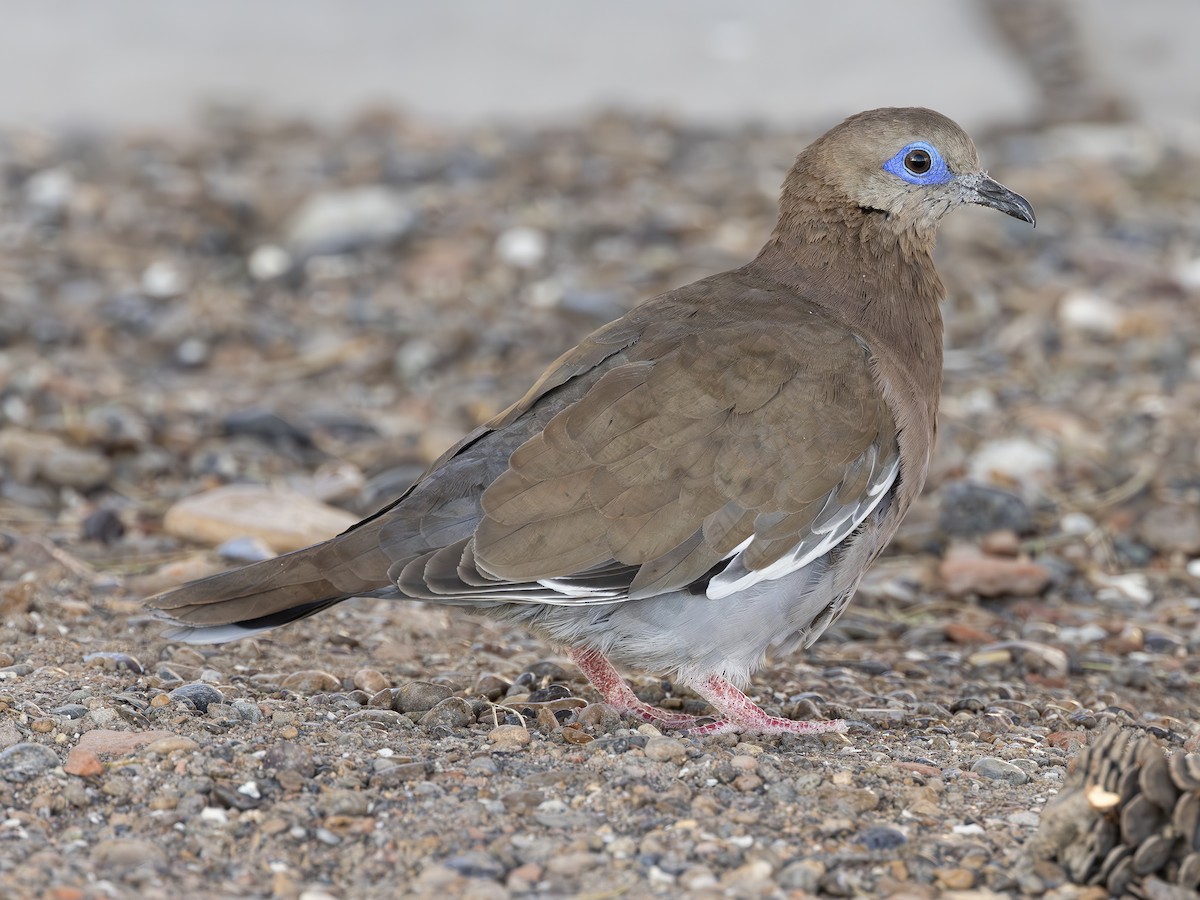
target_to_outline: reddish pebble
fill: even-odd
[[[579,745],[590,743],[595,738],[578,728],[570,726],[564,726],[561,730],[563,738],[567,743]]]
[[[912,772],[927,777],[936,777],[942,775],[941,770],[933,766],[921,763],[905,761],[900,761],[892,764],[895,768]]]
[[[1073,752],[1088,743],[1087,735],[1081,732],[1073,731],[1061,731],[1049,734],[1044,738],[1046,745],[1069,752]]]
[[[1004,529],[985,534],[981,541],[981,547],[987,554],[996,556],[1013,557],[1018,555],[1020,548],[1020,541],[1018,535],[1012,530]]]
[[[958,644],[971,644],[988,643],[994,640],[993,636],[972,626],[959,623],[949,623],[944,626],[945,637],[951,642]]]
[[[86,749],[74,748],[69,753],[63,768],[66,773],[80,777],[95,777],[104,773],[105,767],[96,754]]]

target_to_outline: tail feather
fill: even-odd
[[[376,534],[354,532],[317,545],[188,583],[148,598],[147,605],[159,611],[161,617],[181,626],[174,638],[196,642],[229,640],[304,618],[350,597],[391,595],[397,593],[386,572],[393,561],[380,550]]]
[[[318,613],[340,602],[345,598],[335,598],[302,605],[258,618],[225,624],[204,626],[182,625],[169,629],[164,633],[164,637],[169,640],[195,644],[202,643],[225,643],[267,631]]]

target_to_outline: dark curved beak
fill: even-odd
[[[965,202],[989,207],[1026,222],[1036,227],[1036,218],[1032,205],[1022,196],[987,176],[982,174],[960,177],[964,190],[963,198]]]

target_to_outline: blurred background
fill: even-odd
[[[1038,896],[1067,877],[1048,868],[1015,883],[1014,861],[1077,747],[1106,722],[1129,722],[1194,749],[1200,742],[1200,20],[1197,0],[862,0],[838,3],[690,0],[372,2],[301,0],[0,0],[0,810],[0,896],[85,900],[116,896],[396,897],[625,896],[775,896],[937,896],[936,885]],[[966,126],[992,175],[1033,202],[1038,228],[976,207],[957,211],[942,227],[936,259],[945,284],[946,368],[937,446],[925,491],[844,616],[812,650],[770,662],[751,687],[763,704],[798,718],[837,716],[870,723],[835,752],[819,742],[691,742],[656,763],[613,715],[598,729],[571,711],[594,696],[557,652],[523,630],[436,609],[358,600],[257,639],[195,649],[167,641],[141,600],[177,583],[324,539],[395,499],[446,447],[514,401],[559,352],[648,297],[751,259],[772,229],[782,178],[799,149],[846,114],[889,104],[931,105]],[[527,719],[504,706],[550,680],[566,704]],[[416,679],[458,706],[456,720],[396,699]],[[645,700],[695,703],[661,677],[633,677]],[[503,717],[531,725],[520,748],[502,749],[486,736]],[[1083,866],[1117,840],[1110,834],[1080,849]],[[1171,833],[1133,860],[1161,861]]]
[[[1042,110],[1047,77],[1069,78],[1078,60],[1058,59],[1051,43],[1070,44],[1091,58],[1091,76],[1117,90],[1139,115],[1167,127],[1193,123],[1200,110],[1200,65],[1193,44],[1200,27],[1200,6],[1187,0],[1080,0],[1056,4],[975,0],[916,0],[813,5],[754,0],[610,0],[604,3],[565,4],[536,0],[393,3],[382,0],[287,0],[183,2],[65,0],[50,10],[38,4],[0,3],[0,124],[180,125],[193,123],[196,110],[212,103],[246,104],[264,111],[337,121],[366,106],[389,105],[442,122],[554,117],[618,105],[715,122],[763,119],[787,125],[832,120],[865,106],[922,104],[942,110],[968,127],[1026,119]],[[1016,43],[1041,40],[1041,48],[1023,47],[1042,67],[1060,66],[1057,76],[1031,70],[995,26],[998,20],[1024,17]],[[1059,22],[1070,18],[1079,34],[1068,34]]]

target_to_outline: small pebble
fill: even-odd
[[[254,249],[247,260],[247,267],[252,277],[259,281],[266,281],[274,279],[286,274],[292,265],[292,260],[287,251],[280,247],[268,244],[260,246]]]
[[[497,701],[505,695],[511,684],[498,676],[493,674],[486,674],[480,677],[472,689],[472,693],[486,698],[491,701]]]
[[[589,729],[601,734],[610,733],[622,726],[622,719],[620,713],[611,705],[604,703],[593,703],[578,711],[576,722],[580,727]]]
[[[94,489],[106,483],[112,474],[112,466],[108,458],[95,451],[61,446],[50,451],[40,462],[40,473],[45,480],[57,486],[75,488],[86,491]]]
[[[1029,776],[1023,769],[1012,763],[995,757],[980,757],[971,767],[971,771],[987,779],[1007,782],[1014,785],[1020,785],[1025,783],[1029,780]]]
[[[442,865],[470,878],[476,878],[499,879],[505,874],[505,867],[497,860],[488,854],[478,851],[474,851],[450,857],[442,861]]]
[[[152,263],[147,267],[142,276],[142,289],[146,295],[155,299],[167,299],[183,293],[186,288],[186,282],[182,272],[174,263],[164,260],[160,260]]]
[[[170,691],[168,695],[173,702],[181,702],[189,704],[201,713],[206,713],[210,703],[220,703],[224,701],[224,696],[220,691],[208,684],[202,683],[192,683],[183,685]]]
[[[263,762],[264,766],[279,771],[287,771],[295,773],[304,778],[311,778],[315,772],[315,766],[312,750],[307,746],[287,741],[280,741],[270,746],[264,755]]]
[[[465,727],[475,722],[475,714],[470,704],[462,698],[451,696],[440,702],[421,717],[419,724],[425,727],[445,726],[452,728],[460,728]]]
[[[257,704],[248,700],[242,699],[232,701],[231,705],[245,721],[252,723],[256,723],[262,721],[262,713]]]
[[[104,773],[105,767],[97,755],[93,752],[76,747],[71,750],[63,767],[64,771],[68,774],[80,777],[95,777]]]
[[[59,758],[55,752],[42,744],[32,743],[18,743],[0,752],[0,778],[11,782],[22,783],[32,780],[44,772],[59,765]]]
[[[547,242],[545,235],[536,229],[525,227],[513,227],[503,232],[496,241],[496,252],[500,259],[508,264],[518,268],[533,268],[540,264],[546,254]]]
[[[938,882],[944,887],[950,890],[965,891],[972,889],[976,882],[976,874],[965,868],[938,869],[935,874]]]
[[[365,668],[356,671],[353,677],[353,683],[355,687],[370,694],[374,695],[390,687],[388,680],[381,672],[375,669]]]
[[[112,671],[125,670],[141,675],[145,673],[145,669],[137,659],[127,653],[117,652],[100,651],[87,654],[82,659],[86,663]]]
[[[166,853],[155,844],[144,840],[129,838],[111,838],[99,841],[92,849],[90,856],[92,862],[100,872],[119,873],[142,867],[161,872],[166,866]]]
[[[231,563],[246,564],[271,558],[276,555],[269,545],[260,538],[251,536],[238,536],[225,541],[216,548],[216,552],[219,557]]]
[[[855,839],[869,851],[880,850],[890,850],[907,843],[907,838],[904,833],[895,828],[887,826],[872,826],[859,832]]]
[[[821,861],[812,859],[802,859],[788,865],[781,870],[777,877],[780,886],[786,889],[811,894],[816,894],[820,883],[826,872],[826,867]]]
[[[200,745],[192,738],[181,735],[160,738],[147,744],[145,748],[147,752],[152,752],[164,756],[178,751],[189,752],[200,749]]]
[[[85,540],[95,541],[105,545],[111,545],[117,543],[127,532],[124,524],[116,512],[107,508],[101,508],[92,512],[84,519],[82,527],[82,535]]]
[[[532,741],[532,735],[527,728],[517,725],[500,725],[493,728],[488,734],[488,740],[496,745],[498,750],[511,750],[518,749],[527,745]]]
[[[281,688],[301,694],[327,693],[340,690],[341,682],[338,678],[330,673],[319,670],[303,670],[289,674],[281,684]]]
[[[677,739],[666,737],[652,737],[645,746],[644,751],[646,758],[657,761],[668,761],[681,763],[687,759],[687,749],[683,743]]]
[[[448,686],[425,681],[415,681],[403,685],[397,689],[392,699],[392,705],[395,710],[406,713],[413,712],[427,712],[443,701],[452,696],[453,690]]]

